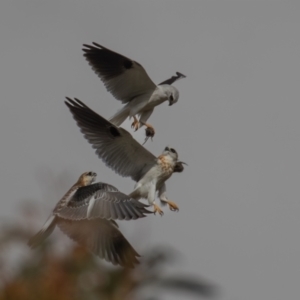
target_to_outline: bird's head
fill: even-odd
[[[170,87],[168,92],[168,96],[169,106],[171,106],[177,102],[179,98],[179,92],[175,87],[171,86],[168,87]]]
[[[175,87],[168,84],[163,84],[158,86],[162,93],[164,93],[164,96],[167,101],[169,101],[169,106],[171,106],[178,101],[179,97],[179,92]]]
[[[78,182],[79,182],[81,186],[87,186],[91,184],[95,181],[97,174],[95,172],[89,171],[90,172],[86,172],[82,174],[79,178]]]
[[[168,146],[166,147],[165,148],[162,154],[166,156],[167,156],[171,157],[173,161],[177,161],[178,159],[178,154],[176,150],[175,149]]]

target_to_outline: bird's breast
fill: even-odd
[[[172,175],[174,168],[174,163],[166,158],[166,157],[162,155],[158,157],[158,165],[161,171],[160,174],[161,174],[161,178],[166,180],[167,179]]]
[[[150,182],[155,181],[157,186],[158,186],[162,184],[172,175],[174,168],[173,163],[162,155],[157,158],[157,162],[144,176],[140,181],[141,185],[144,185]]]
[[[166,95],[159,90],[155,90],[149,99],[147,105],[146,104],[145,109],[149,109],[153,108],[158,105],[159,105],[167,100],[167,99]]]

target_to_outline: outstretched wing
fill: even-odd
[[[76,222],[59,218],[57,218],[57,226],[68,236],[75,241],[89,250],[96,255],[116,265],[120,265],[124,267],[132,268],[139,263],[138,259],[139,255],[123,235],[110,221],[102,219],[86,220],[76,221]]]
[[[67,205],[54,212],[56,216],[66,219],[76,221],[80,220],[100,218],[118,220],[130,220],[145,217],[145,214],[152,213],[145,208],[148,206],[120,192],[114,187],[111,185],[103,183],[96,183],[94,184],[79,188],[70,200]]]
[[[105,164],[111,168],[117,173],[125,177],[130,177],[137,182],[150,168],[156,164],[156,157],[147,150],[135,140],[129,132],[122,128],[114,125],[93,111],[78,99],[73,100],[67,97],[65,102],[85,137],[93,146],[96,150],[98,157],[102,159]]]
[[[135,97],[154,90],[156,86],[150,78],[143,67],[138,63],[122,55],[108,49],[94,42],[93,45],[83,45],[84,56],[95,72],[103,82],[109,92],[111,92],[116,99],[121,100],[123,104],[129,102]]]
[[[29,239],[28,244],[31,248],[35,248],[38,246],[48,238],[56,227],[56,219],[54,215],[50,215],[41,230]]]
[[[167,84],[171,85],[176,81],[183,78],[186,78],[186,76],[181,73],[177,72],[176,71],[176,76],[172,76],[172,77],[160,83],[159,85]]]

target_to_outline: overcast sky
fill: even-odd
[[[80,132],[63,102],[65,96],[77,97],[107,119],[122,106],[108,92],[82,56],[82,44],[94,41],[141,63],[154,81],[158,83],[179,71],[188,77],[174,84],[180,91],[180,101],[170,108],[166,103],[155,109],[149,121],[157,130],[153,143],[149,142],[145,146],[157,156],[167,144],[178,150],[180,159],[189,164],[181,174],[175,174],[167,183],[168,196],[180,206],[179,213],[170,212],[166,206],[164,217],[156,216],[121,225],[128,238],[140,253],[153,246],[163,244],[177,249],[182,255],[182,261],[172,270],[203,276],[222,286],[223,299],[295,299],[299,298],[300,252],[299,230],[300,224],[299,178],[300,168],[299,152],[300,148],[299,88],[300,70],[300,2],[254,1],[93,1],[58,0],[46,1],[34,0],[18,1],[8,0],[0,4],[0,36],[1,40],[0,67],[1,106],[0,115],[1,157],[1,203],[0,218],[11,218],[17,214],[17,208],[24,199],[34,199],[46,216],[65,191],[74,183],[82,172],[92,170],[98,173],[98,180],[110,183],[129,194],[135,184],[129,179],[123,178],[104,166]],[[137,139],[143,142],[144,130],[132,134]],[[48,189],[61,181],[61,189]],[[124,126],[130,130],[129,121]],[[50,177],[52,182],[44,182]]]

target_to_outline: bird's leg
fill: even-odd
[[[141,125],[146,127],[145,131],[146,133],[146,137],[144,143],[144,145],[151,136],[151,140],[155,134],[155,132],[154,127],[147,123],[147,121],[151,115],[153,111],[154,108],[153,108],[146,110],[142,110],[142,113],[141,111],[139,121]]]
[[[164,183],[163,185],[160,189],[158,193],[160,200],[162,204],[168,204],[170,210],[173,211],[179,211],[179,206],[178,208],[177,204],[172,201],[168,200],[166,194],[166,186]]]
[[[154,210],[154,214],[155,214],[158,212],[162,217],[164,214],[160,207],[154,203],[153,202]]]
[[[148,193],[147,199],[149,204],[154,206],[154,214],[158,213],[157,212],[162,216],[164,214],[160,207],[159,206],[155,204],[155,203],[156,185],[156,180],[152,180],[152,181],[147,183]]]
[[[131,128],[135,128],[134,129],[136,132],[138,130],[140,126],[140,122],[138,120],[134,115],[133,118],[134,120],[133,123],[131,124]]]
[[[168,200],[164,200],[160,199],[160,201],[166,203],[164,204],[168,204],[170,210],[173,211],[177,211],[175,212],[179,211],[179,208],[175,202]]]

